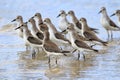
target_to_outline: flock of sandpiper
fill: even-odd
[[[16,16],[18,17],[11,22],[17,21],[16,22],[18,23],[17,28],[14,29],[18,32],[18,34],[23,40],[24,38],[26,48],[27,50],[31,50],[32,54],[32,57],[35,57],[38,49],[40,49],[47,53],[48,57],[48,63],[50,63],[50,58],[51,56],[55,56],[56,58],[56,65],[57,63],[57,56],[62,55],[67,56],[66,53],[72,53],[76,51],[80,51],[78,53],[78,61],[80,57],[80,54],[83,54],[83,58],[85,59],[85,56],[83,52],[87,50],[88,51],[99,52],[99,50],[92,48],[97,44],[95,43],[99,43],[103,45],[103,46],[107,46],[108,42],[109,41],[104,41],[99,38],[96,34],[98,33],[98,29],[89,27],[88,23],[87,25],[87,20],[84,18],[80,18],[79,20],[76,16],[74,11],[72,10],[71,10],[67,13],[63,10],[62,9],[59,13],[58,17],[60,18],[59,25],[58,25],[61,32],[58,31],[55,26],[52,22],[50,18],[45,18],[43,21],[41,14],[39,13],[37,13],[26,22],[23,22],[23,20],[22,16]],[[111,40],[113,37],[112,31],[120,31],[120,27],[119,27],[112,21],[108,15],[105,7],[102,7],[99,13],[101,13],[101,18],[100,20],[101,24],[106,30],[108,34],[108,40]],[[112,16],[117,15],[120,22],[120,10],[115,10],[117,11],[110,16]],[[67,47],[71,47],[75,50],[72,51],[68,51],[64,49]],[[66,16],[70,16],[70,18],[72,21],[72,23],[71,23],[67,20]],[[31,26],[31,28],[27,27],[30,26]],[[110,34],[111,32],[111,36]]]

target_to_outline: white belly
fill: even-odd
[[[19,37],[23,38],[23,32],[19,29],[17,30],[16,31],[19,36]]]
[[[101,22],[102,25],[105,29],[110,30],[110,26],[108,22],[105,18],[101,18],[100,22]]]
[[[59,24],[59,29],[62,31],[66,30],[68,26],[67,27],[68,23],[67,22],[63,20],[64,21],[60,21]]]

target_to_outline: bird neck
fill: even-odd
[[[48,30],[46,33],[45,31],[44,37],[44,41],[49,41],[50,40],[49,35],[50,37]]]
[[[68,24],[69,23],[66,17],[64,16],[65,17],[61,17],[59,21],[59,26],[64,25],[64,26]]]
[[[35,22],[31,22],[31,26],[34,31],[37,31],[36,23]]]
[[[37,17],[38,21],[38,25],[40,23],[43,23],[42,19],[43,18],[39,16]]]
[[[24,27],[23,32],[23,34],[26,38],[26,36],[30,36],[31,34],[28,28],[29,27]]]
[[[75,23],[79,22],[78,21],[77,17],[74,15],[72,15],[72,21]]]
[[[82,30],[83,32],[82,33],[87,30],[88,25],[86,25],[88,24],[84,22],[80,23],[82,24]]]
[[[53,24],[51,23],[47,23],[47,25],[50,31],[53,31],[51,32],[56,33],[57,31],[57,30]]]
[[[102,14],[103,14],[102,17],[108,19],[109,19],[107,12],[108,11],[103,11]]]
[[[73,40],[74,38],[74,34],[72,33],[74,33],[71,29],[69,32],[68,30],[69,37],[71,42],[75,41]]]
[[[17,26],[21,26],[24,22],[23,21],[23,19],[19,19],[17,23],[19,25]]]
[[[120,17],[119,15],[118,20],[120,23]]]

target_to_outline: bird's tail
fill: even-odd
[[[100,30],[95,28],[90,28],[92,31],[98,34],[99,34],[98,30]]]
[[[99,52],[99,50],[94,49],[95,52]]]
[[[68,56],[64,53],[70,53],[70,51],[62,51],[63,55],[66,56]]]
[[[107,46],[108,42],[104,42],[104,41],[101,43],[105,46]]]

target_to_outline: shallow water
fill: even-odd
[[[13,0],[4,0],[0,2],[0,80],[64,80],[104,80],[119,80],[120,78],[120,42],[119,38],[120,32],[115,32],[113,37],[118,38],[113,41],[109,43],[108,47],[103,47],[101,48],[99,53],[87,52],[92,54],[86,54],[86,59],[84,62],[81,57],[80,61],[77,61],[77,55],[75,54],[71,54],[70,56],[64,57],[60,57],[57,66],[54,62],[54,59],[52,59],[52,62],[50,66],[47,62],[47,58],[43,52],[39,54],[36,55],[38,56],[34,59],[31,58],[31,56],[30,52],[25,50],[25,48],[23,40],[17,36],[14,27],[10,21],[14,19],[17,15],[21,15],[23,16],[25,21],[28,19],[37,12],[41,12],[43,16],[43,18],[48,17],[50,17],[55,25],[57,26],[57,22],[58,20],[56,17],[61,9],[68,11],[70,10],[74,10],[79,19],[81,17],[86,17],[91,27],[95,27],[99,29],[100,29],[100,33],[98,36],[104,40],[107,38],[106,32],[105,31],[103,27],[101,26],[99,21],[100,15],[97,14],[102,6],[105,6],[108,10],[109,15],[113,13],[116,9],[120,9],[120,1],[118,0],[113,1],[107,0],[103,1],[93,0],[92,1],[86,0],[87,1],[81,0],[72,0],[68,1],[60,0],[55,1],[53,0],[49,1],[45,0],[44,1],[32,0],[15,0],[13,3]],[[112,17],[112,18],[117,24],[117,19],[116,17]]]

